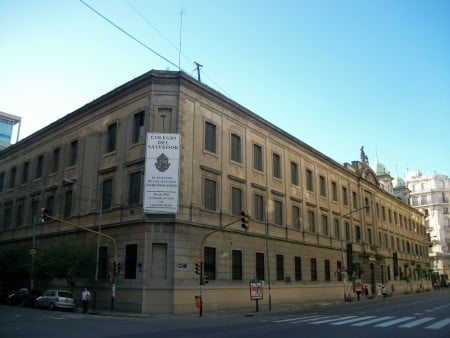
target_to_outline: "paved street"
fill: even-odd
[[[208,313],[201,318],[196,315],[150,315],[112,314],[85,315],[77,313],[41,310],[6,306],[0,306],[0,337],[134,337],[310,337],[340,337],[359,336],[365,338],[378,337],[435,337],[446,338],[450,337],[450,290],[446,290],[409,295],[400,295],[389,298],[385,301],[380,299],[338,304],[333,303],[299,304],[290,311],[283,311],[283,307],[278,306],[274,307],[275,311],[269,312],[265,310],[258,313],[250,311],[224,311]]]

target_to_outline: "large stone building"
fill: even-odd
[[[81,227],[96,229],[101,223],[101,230],[116,239],[118,246],[118,261],[125,267],[116,280],[116,309],[150,313],[195,311],[194,298],[199,292],[199,279],[195,272],[195,264],[204,255],[204,270],[210,281],[203,288],[204,310],[248,306],[254,306],[249,297],[249,281],[255,278],[265,281],[263,305],[269,301],[268,287],[271,286],[271,302],[300,302],[307,299],[343,299],[343,294],[352,295],[351,284],[342,280],[343,271],[357,267],[361,276],[373,293],[382,282],[398,290],[427,287],[429,282],[422,273],[428,265],[427,240],[422,213],[381,189],[376,174],[368,165],[367,158],[342,165],[217,92],[181,72],[151,71],[110,92],[46,127],[0,153],[0,248],[27,242],[30,246],[34,227],[37,247],[64,238],[81,241],[92,235],[66,223],[58,222],[32,226],[40,208],[47,207],[49,214]],[[181,138],[178,211],[174,214],[151,214],[143,212],[143,203],[146,139],[147,132],[178,133]],[[105,272],[111,271],[114,247],[107,238],[101,241],[98,306],[109,307],[110,291]],[[251,216],[249,229],[243,229],[237,221],[242,210],[248,210]],[[101,213],[98,206],[97,199],[101,199]]]
[[[450,180],[448,176],[440,174],[427,175],[423,175],[417,170],[407,172],[406,181],[410,193],[411,205],[426,215],[426,225],[428,228],[432,245],[430,252],[430,257],[432,261],[432,267],[433,271],[437,272],[447,280],[450,272],[450,216],[449,212],[450,206]]]

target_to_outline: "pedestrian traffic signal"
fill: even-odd
[[[40,213],[39,219],[41,224],[44,224],[48,222],[48,218],[47,216],[49,212],[47,208],[41,208]]]
[[[208,277],[205,273],[205,275],[202,275],[201,280],[201,285],[205,285],[208,284]]]
[[[195,273],[199,275],[202,275],[202,262],[196,262],[195,265]]]
[[[248,230],[249,226],[249,216],[247,211],[241,211],[241,216],[240,220],[241,222],[241,226],[244,230]]]

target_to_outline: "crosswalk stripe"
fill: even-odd
[[[401,328],[409,328],[417,326],[424,323],[432,320],[436,318],[433,317],[426,317],[419,319],[415,321],[410,322],[399,326]]]
[[[355,318],[355,316],[351,316],[343,317],[333,316],[338,318],[336,318],[326,319],[312,322],[309,324],[315,325],[325,323],[329,323],[334,321],[338,321],[346,319]]]
[[[385,327],[390,326],[403,322],[413,319],[415,319],[415,317],[402,317],[400,318],[394,319],[380,324],[374,325],[377,327]]]
[[[389,319],[394,318],[393,316],[386,316],[384,317],[375,318],[370,320],[369,320],[353,324],[350,326],[362,326],[378,322]]]
[[[292,322],[291,323],[293,324],[303,322],[310,322],[315,321],[319,319],[324,319],[334,317],[336,316],[321,316],[321,318],[314,318],[299,320]]]
[[[290,318],[278,320],[273,321],[273,322],[278,323],[294,321],[299,320],[313,318],[320,318],[324,316],[322,315],[316,315],[312,316],[304,316],[292,318]]]
[[[330,324],[333,325],[342,325],[364,320],[373,318],[376,316],[365,316],[363,317],[359,317],[352,319],[340,321],[332,323]]]
[[[439,329],[449,324],[450,324],[450,318],[449,318],[442,320],[433,324],[424,328],[428,329]]]

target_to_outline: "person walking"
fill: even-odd
[[[81,298],[83,305],[83,314],[87,314],[88,310],[88,306],[90,298],[90,292],[86,289],[88,288],[84,288],[83,292],[82,290]]]
[[[383,285],[382,285],[380,290],[381,292],[381,294],[384,299],[385,301],[387,296],[387,295],[385,286]]]

